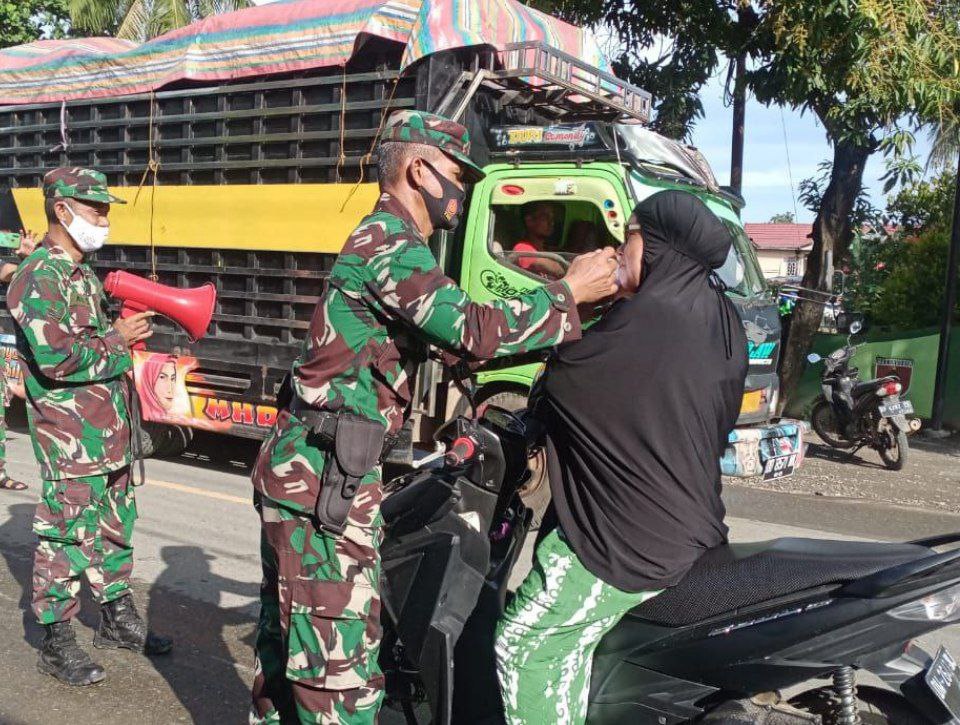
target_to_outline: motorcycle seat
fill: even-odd
[[[792,538],[782,538],[770,541],[730,544],[709,550],[698,559],[679,583],[633,609],[630,615],[652,623],[674,627],[692,624],[781,597],[826,585],[840,585],[903,563],[934,554],[930,548],[912,544],[883,543]]]

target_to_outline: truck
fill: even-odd
[[[213,281],[219,296],[207,336],[194,343],[174,324],[159,318],[147,352],[135,354],[136,375],[146,431],[170,451],[185,444],[195,428],[254,439],[264,438],[277,418],[276,394],[300,349],[324,281],[344,240],[377,198],[375,149],[386,114],[395,109],[416,108],[460,119],[472,133],[474,157],[488,175],[470,190],[466,219],[454,233],[438,232],[429,242],[441,266],[477,301],[517,296],[550,278],[581,250],[623,241],[626,221],[635,203],[660,190],[681,188],[699,196],[733,233],[736,244],[722,273],[748,333],[750,365],[741,414],[721,466],[728,476],[787,476],[803,461],[803,424],[776,419],[780,330],[776,300],[766,288],[752,246],[738,217],[744,200],[718,185],[707,163],[696,150],[645,129],[652,103],[648,93],[542,39],[439,49],[403,67],[404,45],[394,38],[365,35],[344,64],[205,83],[183,79],[146,92],[0,105],[0,230],[45,229],[40,185],[44,173],[57,166],[88,166],[105,172],[114,191],[131,203],[111,210],[111,242],[91,260],[99,275],[122,269],[182,289]],[[391,460],[408,465],[442,422],[465,407],[445,368],[429,360],[421,366],[411,420]],[[479,401],[513,407],[522,405],[540,366],[528,364],[478,374]],[[532,252],[513,249],[525,234],[525,218],[538,204],[549,208],[554,221],[547,246]],[[5,311],[0,318],[7,361],[14,360],[12,322]],[[528,496],[544,496],[544,484],[532,482]]]

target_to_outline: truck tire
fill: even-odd
[[[140,426],[141,453],[143,458],[170,458],[178,456],[185,450],[192,440],[193,436],[193,429],[185,426],[167,425],[153,422],[143,421]]]
[[[538,530],[551,500],[551,495],[546,462],[546,455],[544,450],[540,450],[530,461],[531,478],[521,487],[520,492],[521,499],[526,506],[532,510],[531,530]],[[525,393],[514,391],[501,391],[484,398],[478,405],[478,412],[482,413],[485,406],[492,405],[512,411],[522,410],[527,407],[528,397]]]

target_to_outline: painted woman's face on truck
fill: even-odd
[[[174,362],[169,362],[162,367],[154,385],[154,392],[164,411],[169,412],[172,410],[174,402],[176,379],[176,366]]]

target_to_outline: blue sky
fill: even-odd
[[[746,111],[743,194],[747,203],[743,213],[744,221],[765,223],[774,214],[794,210],[794,196],[801,180],[815,175],[820,161],[831,158],[831,150],[822,127],[812,114],[783,109],[783,122],[779,107],[767,108],[750,98]],[[722,185],[729,182],[732,109],[723,104],[723,81],[716,77],[701,93],[705,114],[694,129],[693,142],[708,159]],[[881,154],[874,154],[868,164],[863,182],[869,189],[875,205],[883,208],[882,182],[878,181],[884,170]],[[921,133],[917,138],[916,151],[924,161],[930,145],[925,134]],[[797,221],[812,222],[814,215],[803,207],[797,199]],[[790,169],[795,190],[791,193]],[[784,139],[784,126],[786,130],[786,145]]]

